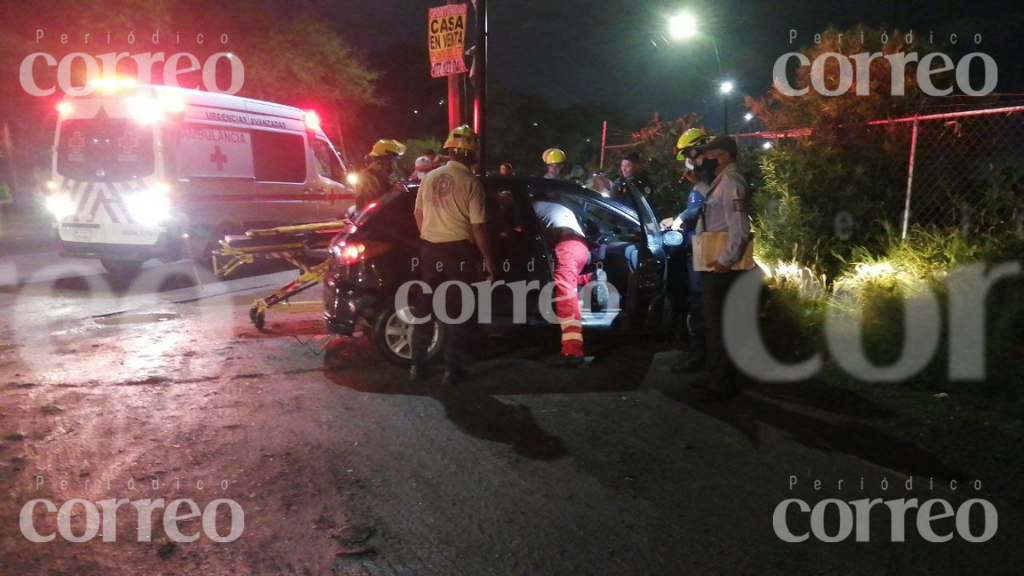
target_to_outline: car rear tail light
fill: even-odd
[[[340,243],[332,246],[331,251],[338,263],[348,265],[354,264],[377,256],[390,250],[390,244],[374,241],[366,241],[364,242]]]

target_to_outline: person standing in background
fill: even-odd
[[[405,145],[395,140],[382,139],[375,143],[366,158],[366,169],[360,174],[356,189],[355,210],[361,210],[388,192],[391,188],[391,176],[395,168],[396,159],[404,154],[406,149]]]
[[[410,177],[410,182],[421,182],[426,175],[428,173],[434,168],[432,159],[426,155],[422,155],[415,159],[414,166],[414,170]]]
[[[567,157],[563,151],[557,148],[549,148],[542,153],[542,160],[546,166],[546,171],[543,178],[550,179],[558,179],[563,180],[568,178],[568,174],[565,169],[565,165]]]

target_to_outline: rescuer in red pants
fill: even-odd
[[[578,297],[578,287],[587,283],[590,275],[581,274],[589,258],[589,249],[586,241],[570,234],[564,234],[554,246],[555,266],[553,275],[555,283],[554,292],[554,311],[560,319],[561,331],[561,348],[562,362],[568,364],[583,364],[584,352],[581,316]]]
[[[547,238],[554,255],[554,312],[560,318],[561,336],[561,354],[551,364],[568,367],[584,364],[584,352],[581,316],[578,297],[578,287],[589,282],[591,274],[581,274],[589,259],[589,246],[575,215],[569,208],[554,202],[537,200],[533,203],[536,212],[547,233]]]

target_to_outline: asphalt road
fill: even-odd
[[[411,386],[402,371],[384,363],[366,339],[330,340],[314,316],[269,316],[266,335],[250,326],[246,313],[253,298],[290,279],[290,272],[199,284],[190,264],[150,265],[141,285],[112,287],[97,262],[62,260],[52,252],[21,252],[0,257],[0,574],[524,574],[1019,574],[1022,559],[1021,504],[985,490],[964,489],[978,473],[951,467],[940,455],[856,422],[886,415],[885,409],[857,396],[822,393],[814,382],[752,390],[731,405],[702,405],[683,380],[667,372],[677,355],[661,343],[637,338],[604,337],[587,342],[596,355],[586,368],[571,371],[545,368],[539,359],[552,350],[554,336],[544,332],[481,342],[474,380],[457,389],[444,388],[437,379]],[[954,534],[948,543],[923,542],[911,511],[906,522],[907,542],[892,543],[888,507],[876,506],[867,525],[869,541],[784,543],[772,528],[775,507],[788,498],[802,498],[812,507],[826,499],[947,499],[956,510],[969,498],[988,498],[998,512],[998,531],[987,543],[969,543],[956,533],[953,517],[934,521],[936,532]],[[195,542],[173,543],[158,512],[151,518],[152,540],[139,542],[135,509],[124,505],[112,521],[116,540],[30,542],[20,530],[19,512],[32,499],[49,499],[58,507],[73,499],[194,500],[201,510],[217,499],[233,499],[244,511],[244,532],[232,543],[217,543],[202,531],[199,517],[177,523],[183,533],[201,535]],[[57,531],[57,514],[38,506],[32,524],[43,535]],[[789,527],[797,534],[809,531],[810,515],[790,508]],[[212,516],[222,537],[230,532],[231,509],[220,505]],[[70,514],[71,533],[81,535],[87,527],[84,505]],[[840,528],[835,505],[825,516],[826,533],[834,536]],[[975,535],[982,534],[980,507],[970,519]],[[961,481],[956,492],[948,488],[949,477]],[[1001,478],[979,478],[988,486]]]

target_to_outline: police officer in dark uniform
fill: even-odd
[[[620,176],[613,185],[613,199],[633,208],[636,208],[629,194],[630,189],[638,191],[646,196],[651,194],[655,189],[640,171],[640,158],[637,153],[633,152],[624,156],[620,162]]]

